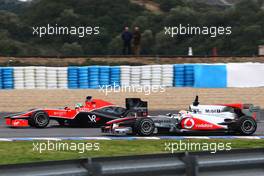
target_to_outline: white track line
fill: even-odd
[[[50,137],[41,137],[21,138],[0,138],[0,142],[7,141],[9,142],[14,141],[35,141],[40,140],[49,141],[47,140],[53,141],[72,140],[117,140],[164,140],[162,139],[171,140],[175,140],[194,139],[245,139],[260,140],[260,139],[264,140],[264,136],[211,136],[213,137],[207,136],[171,136],[151,137],[124,137],[117,136],[113,137],[58,137],[54,138]]]

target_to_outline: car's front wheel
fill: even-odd
[[[239,120],[239,128],[238,126],[239,130],[238,128],[240,134],[243,135],[252,135],[254,132],[255,134],[255,132],[257,128],[257,124],[255,120],[253,118],[244,116],[245,117],[241,117]]]
[[[149,118],[141,118],[137,119],[137,120],[135,124],[134,129],[137,134],[141,136],[148,136],[152,135],[155,129],[155,126],[153,120]]]
[[[32,126],[38,128],[45,128],[49,123],[49,119],[50,121],[49,117],[46,112],[42,111],[37,111],[33,113],[29,119],[29,123],[31,127]]]

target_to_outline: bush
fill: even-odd
[[[76,56],[76,55],[78,56],[83,55],[83,50],[81,45],[80,45],[76,42],[72,43],[64,43],[61,50],[62,50],[63,55],[68,56]]]

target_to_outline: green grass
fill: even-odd
[[[165,143],[173,142],[179,144],[179,140],[145,140],[123,141],[119,140],[107,141],[98,140],[100,141],[59,141],[64,143],[65,142],[72,146],[76,145],[80,145],[80,143],[99,143],[101,149],[97,151],[85,151],[83,154],[82,151],[73,151],[69,150],[61,151],[44,151],[41,153],[38,151],[33,151],[33,142],[29,141],[17,142],[0,142],[0,164],[9,164],[20,163],[35,162],[57,160],[62,160],[83,158],[90,157],[98,157],[130,155],[151,154],[164,153],[170,151],[165,151]],[[244,140],[235,139],[207,140],[193,139],[191,140],[182,140],[182,142],[188,143],[193,142],[203,144],[207,143],[209,145],[213,143],[225,143],[223,144],[231,143],[232,149],[245,148],[264,148],[264,140],[250,140],[242,139]],[[47,144],[47,141],[34,141],[34,143],[38,142],[42,142]]]

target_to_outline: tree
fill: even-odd
[[[173,45],[172,40],[174,40],[167,35],[164,35],[164,31],[162,31],[160,32],[156,35],[156,39],[155,46],[156,54],[164,55],[168,55],[170,54],[173,47]]]
[[[10,56],[15,55],[22,55],[26,54],[24,52],[24,48],[22,43],[9,39],[1,39],[0,42],[0,52],[1,54]]]
[[[141,53],[144,55],[150,55],[154,53],[155,53],[153,46],[154,47],[155,40],[153,34],[151,30],[146,30],[142,33],[141,46]]]
[[[121,35],[117,35],[110,43],[108,47],[109,54],[115,55],[119,55],[123,53],[122,52],[123,42],[121,38]]]
[[[72,43],[64,43],[61,50],[62,50],[62,53],[66,56],[76,56],[81,55],[83,54],[83,50],[81,45],[80,45],[76,42]]]
[[[16,0],[0,0],[0,47],[0,55],[10,54],[17,55],[21,54],[30,55],[59,55],[63,54],[72,55],[78,55],[82,54],[89,55],[121,54],[122,46],[122,42],[120,34],[125,26],[139,26],[142,32],[142,41],[141,46],[143,54],[187,55],[189,45],[193,47],[195,54],[202,55],[209,53],[212,47],[218,47],[222,54],[237,54],[250,55],[255,54],[259,44],[263,44],[264,38],[264,0],[240,0],[233,6],[220,6],[214,5],[219,1],[207,4],[209,0],[200,0],[199,2],[192,0],[188,1],[178,0],[154,0],[164,12],[160,14],[155,14],[148,11],[143,7],[133,3],[129,0],[117,0],[113,1],[105,0],[55,0],[35,0],[29,3],[23,3]],[[214,26],[232,27],[232,34],[227,36],[219,35],[214,38],[210,38],[209,35],[178,35],[173,38],[164,34],[164,27],[179,27],[179,24],[193,26],[205,26],[209,27]],[[82,26],[100,27],[100,35],[88,35],[84,37],[80,37],[76,35],[51,35],[40,38],[36,35],[32,35],[32,27],[47,27],[47,24],[61,26],[73,26],[77,27]]]
[[[62,12],[61,13],[59,17],[56,21],[61,25],[72,26],[76,24],[77,22],[78,24],[79,19],[79,15],[75,13],[73,9],[66,9]]]
[[[166,25],[171,25],[188,24],[195,24],[199,21],[198,18],[201,14],[200,14],[196,11],[193,9],[189,7],[184,7],[178,6],[178,7],[171,9],[170,13],[166,16],[164,20]]]
[[[137,26],[142,30],[148,29],[150,25],[149,24],[149,20],[147,16],[138,16],[133,23],[132,26],[133,27]]]
[[[173,8],[177,6],[182,6],[184,4],[182,0],[165,0],[167,1],[161,0],[156,1],[159,3],[160,3],[160,7],[163,11],[168,12],[172,9],[170,8]]]

